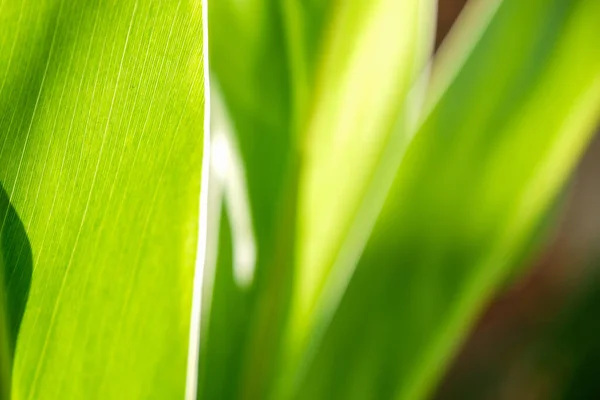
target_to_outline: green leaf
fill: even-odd
[[[334,7],[318,70],[310,111],[304,125],[302,169],[300,177],[297,246],[292,306],[288,329],[291,358],[299,357],[306,349],[306,340],[318,323],[324,308],[323,291],[328,280],[346,281],[351,275],[359,254],[355,250],[363,246],[379,211],[402,154],[410,141],[423,96],[427,64],[433,45],[436,1],[427,0],[404,1],[340,2]]]
[[[253,273],[253,285],[248,288],[241,288],[233,275],[216,272],[214,281],[206,279],[219,292],[227,291],[228,295],[216,295],[210,302],[210,316],[223,321],[210,323],[203,338],[203,368],[207,378],[201,378],[199,397],[203,398],[212,393],[220,393],[222,397],[232,397],[234,393],[245,392],[260,397],[271,372],[272,359],[264,360],[265,369],[254,366],[255,355],[272,355],[281,311],[266,311],[270,304],[285,304],[279,298],[288,296],[280,282],[285,279],[273,271],[282,271],[284,276],[292,268],[279,268],[283,263],[275,256],[277,247],[286,247],[292,241],[288,232],[293,216],[288,215],[295,198],[286,193],[295,186],[297,156],[290,126],[292,107],[284,31],[280,15],[280,2],[275,0],[253,0],[241,2],[234,0],[218,0],[209,3],[210,57],[212,75],[232,122],[231,131],[227,133],[237,147],[248,199],[257,253]],[[235,268],[220,258],[226,257],[227,246],[219,251],[218,268]],[[222,359],[221,348],[236,349],[227,359]],[[236,326],[237,334],[221,330]],[[280,256],[287,258],[292,256],[280,252]],[[235,251],[236,243],[232,243],[231,251]],[[206,287],[205,291],[213,293],[212,289]]]
[[[326,2],[314,9],[315,2],[305,3],[300,15],[290,2],[273,0],[254,0],[246,1],[224,0],[209,2],[210,59],[217,95],[222,99],[231,122],[226,130],[229,139],[239,151],[238,159],[242,170],[241,177],[248,192],[248,199],[257,256],[253,268],[253,279],[251,287],[242,287],[232,272],[236,267],[230,253],[236,251],[236,240],[229,245],[222,241],[218,251],[217,267],[213,278],[207,275],[205,293],[215,293],[212,299],[205,298],[205,304],[211,304],[203,315],[211,320],[203,327],[203,350],[199,397],[234,397],[244,392],[248,397],[260,397],[267,391],[274,368],[280,333],[290,293],[288,282],[292,271],[298,162],[297,129],[294,125],[301,107],[295,90],[306,67],[304,63],[299,64],[292,54],[292,47],[304,51],[304,30],[299,36],[289,30],[287,21],[297,18],[310,18],[312,42],[316,47],[321,28],[318,11],[325,9]],[[236,231],[236,219],[230,214],[227,219],[233,226],[231,231]],[[229,225],[218,224],[222,229],[230,230]]]
[[[212,159],[209,178],[208,235],[206,263],[204,270],[204,279],[201,326],[200,361],[197,398],[236,398],[241,390],[239,381],[243,375],[243,357],[248,332],[251,320],[250,315],[252,300],[250,289],[256,277],[252,276],[256,271],[251,271],[251,278],[243,284],[235,272],[237,266],[233,255],[239,239],[233,237],[232,219],[229,215],[227,185],[225,171],[218,171],[220,166],[229,170],[228,159],[222,160],[222,155],[237,156],[239,163],[239,154],[229,154],[233,148],[229,147],[231,138],[219,95],[213,90],[211,94],[211,121]],[[256,258],[245,268],[256,268]],[[227,148],[219,150],[219,141]]]
[[[501,0],[476,2],[435,62],[431,89],[421,127],[407,150],[357,269],[323,338],[314,333],[312,343],[315,354],[304,378],[298,384],[300,398],[385,398],[418,399],[426,396],[479,310],[510,271],[541,218],[548,209],[589,140],[600,111],[600,55],[597,46],[600,35],[600,3],[594,0]],[[335,302],[337,281],[328,288]]]
[[[184,393],[193,278],[195,261],[203,145],[204,87],[202,8],[199,0],[164,2],[142,1],[47,1],[7,0],[0,2],[0,180],[10,203],[21,217],[32,253],[32,273],[27,304],[18,336],[13,368],[12,395],[14,399],[53,398],[182,398]],[[26,248],[8,227],[9,216],[5,211],[2,226],[4,260],[25,256]],[[24,279],[24,271],[16,271],[13,279]]]
[[[212,1],[209,6],[210,52],[211,68],[233,123],[233,133],[236,137],[245,168],[252,214],[254,218],[257,241],[266,254],[271,252],[276,214],[271,207],[273,201],[281,198],[292,155],[292,146],[289,125],[290,115],[289,82],[283,32],[278,13],[277,1],[260,0],[238,1],[234,0]]]
[[[370,4],[338,3],[321,0],[308,2],[256,0],[241,3],[229,0],[211,3],[209,8],[211,51],[211,65],[232,122],[232,134],[238,143],[245,172],[258,249],[254,284],[249,289],[240,288],[231,272],[232,266],[223,261],[237,247],[234,239],[231,249],[224,245],[220,249],[213,287],[207,290],[214,294],[209,312],[211,321],[204,336],[204,375],[200,377],[206,395],[264,397],[278,373],[279,348],[292,290],[291,286],[295,254],[296,220],[303,220],[296,212],[299,176],[306,154],[310,158],[309,180],[317,180],[323,171],[321,146],[333,135],[346,130],[341,108],[331,107],[328,92],[356,91],[356,98],[388,87],[387,77],[397,84],[382,101],[393,99],[387,107],[378,110],[379,102],[364,112],[364,120],[373,119],[375,128],[382,128],[381,140],[385,142],[403,102],[402,98],[425,63],[432,35],[433,1],[411,1],[400,6],[383,1]],[[373,44],[395,35],[402,37],[406,31],[409,37],[389,43],[390,63],[380,65],[383,75],[374,87],[364,61],[374,53]],[[351,218],[367,184],[369,170],[355,195],[337,218]],[[360,147],[349,146],[336,154],[335,163],[342,163]],[[390,15],[404,15],[408,26],[396,25]],[[336,71],[354,67],[351,74],[338,80]],[[232,349],[227,361],[220,359],[224,348]],[[371,157],[363,167],[374,168],[376,161]],[[383,145],[377,141],[372,153],[378,153]],[[356,126],[347,138],[362,130],[363,126]],[[360,41],[361,46],[355,56],[352,46]],[[308,139],[324,139],[307,147]],[[340,244],[341,237],[331,245],[334,252]],[[331,115],[331,120],[319,120],[320,115]],[[234,235],[236,230],[235,218],[230,218]],[[330,181],[319,180],[317,184],[328,186]],[[349,113],[356,112],[359,103],[355,103]],[[363,14],[369,17],[363,24],[360,20]],[[406,61],[410,66],[396,71]],[[338,211],[334,203],[327,211]],[[318,294],[308,293],[310,300]],[[333,124],[335,132],[327,131]]]

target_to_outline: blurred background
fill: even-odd
[[[435,394],[434,399],[536,400],[559,399],[600,399],[600,132],[597,135],[570,181],[549,220],[543,245],[524,263],[521,273],[510,281],[487,308],[457,354]],[[467,0],[439,0],[438,28],[436,45],[440,44],[459,14]]]

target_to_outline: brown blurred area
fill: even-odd
[[[567,186],[545,244],[530,265],[524,265],[524,272],[508,285],[487,307],[469,336],[462,345],[434,395],[434,399],[542,400],[559,399],[600,399],[600,153],[600,132],[592,143]],[[441,43],[467,0],[439,0],[438,27],[436,45]]]
[[[442,41],[447,34],[468,0],[438,0],[438,18],[436,40],[436,49],[440,45]]]

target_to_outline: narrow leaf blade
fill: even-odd
[[[504,279],[590,139],[598,115],[600,100],[600,55],[596,49],[599,36],[600,3],[589,0],[517,1],[484,1],[490,23],[470,32],[471,46],[461,46],[456,59],[461,65],[453,73],[445,73],[443,64],[436,67],[437,73],[445,74],[444,84],[435,84],[424,121],[401,164],[385,205],[352,280],[306,378],[299,398],[360,398],[365,397],[415,399],[425,397],[479,309]]]

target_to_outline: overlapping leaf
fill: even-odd
[[[414,113],[418,113],[424,88],[418,78],[423,77],[432,48],[436,2],[427,0],[410,1],[342,2],[334,8],[320,64],[309,114],[305,123],[304,141],[299,190],[297,252],[290,332],[296,342],[302,342],[304,333],[313,329],[313,314],[317,309],[327,279],[344,280],[349,276],[359,254],[342,246],[362,247],[381,205],[379,197],[384,195],[397,163],[410,139],[414,123]]]
[[[279,239],[291,218],[283,218],[284,193],[288,188],[287,182],[293,174],[294,153],[289,124],[291,108],[287,57],[285,47],[285,37],[280,17],[279,1],[253,0],[243,2],[227,0],[209,2],[209,31],[211,69],[232,120],[234,131],[230,133],[239,148],[251,211],[257,250],[252,288],[241,289],[233,275],[215,272],[214,290],[207,288],[206,292],[214,293],[214,298],[210,300],[210,315],[216,318],[215,322],[207,324],[207,332],[203,336],[203,367],[201,371],[199,397],[214,395],[231,397],[242,391],[262,391],[269,368],[251,368],[256,351],[267,357],[274,352],[261,350],[265,346],[273,346],[272,336],[257,331],[274,328],[273,317],[258,323],[265,302],[279,304],[278,298],[286,293],[265,289],[265,287],[279,288],[281,280],[273,272],[276,266],[273,255],[278,242],[290,242],[290,238]],[[219,259],[219,268],[234,268]],[[222,348],[233,349],[229,356],[224,356]],[[229,247],[223,246],[218,257],[230,258],[222,253]],[[227,330],[235,327],[236,334]],[[218,214],[210,217],[220,218]]]
[[[596,49],[600,34],[600,3],[592,0],[535,0],[529,1],[507,0],[480,2],[461,26],[438,59],[425,119],[401,163],[382,212],[350,284],[305,378],[299,384],[301,398],[422,398],[429,390],[476,314],[510,270],[536,226],[587,144],[598,115],[600,100],[600,54]]]
[[[430,50],[434,5],[432,1],[314,2],[252,0],[248,2],[212,2],[210,13],[212,65],[228,109],[245,169],[258,247],[255,282],[250,288],[240,288],[231,269],[236,224],[231,217],[220,224],[222,231],[207,332],[201,386],[207,396],[258,398],[267,396],[309,398],[419,398],[425,395],[476,313],[531,242],[534,231],[585,146],[598,110],[600,61],[595,47],[600,11],[594,0],[476,0],[436,60],[424,112],[420,96],[427,81],[426,64]]]
[[[247,294],[237,287],[232,275],[228,284],[219,281],[219,270],[212,292],[216,294],[209,314],[222,326],[233,327],[240,332],[238,336],[218,328],[216,322],[209,327],[204,348],[210,354],[205,361],[205,377],[200,377],[208,393],[252,396],[269,390],[269,380],[276,380],[274,370],[290,297],[294,291],[290,285],[292,271],[304,282],[307,274],[312,276],[313,267],[293,270],[296,238],[295,221],[308,217],[311,222],[323,215],[320,209],[302,208],[300,217],[296,216],[299,170],[310,163],[308,181],[323,174],[323,155],[331,148],[323,145],[331,136],[344,135],[348,146],[331,154],[336,155],[334,167],[340,167],[361,146],[351,138],[364,127],[357,125],[352,132],[344,132],[347,127],[342,104],[332,105],[333,96],[356,89],[355,98],[373,95],[380,87],[392,88],[386,96],[363,113],[364,121],[374,120],[379,129],[372,151],[375,155],[365,162],[366,175],[349,204],[339,208],[331,203],[325,213],[335,214],[336,236],[327,252],[336,252],[344,235],[345,223],[338,219],[353,218],[379,154],[404,103],[403,97],[425,62],[432,29],[432,2],[410,2],[400,5],[390,2],[331,4],[325,1],[303,3],[294,1],[252,1],[241,4],[236,2],[211,3],[210,11],[211,64],[229,110],[244,162],[258,247],[255,284]],[[371,46],[378,41],[395,36],[406,37],[402,40],[389,41],[387,47],[394,56],[381,65],[382,73],[377,87],[371,86],[373,73],[357,62],[379,52]],[[311,293],[304,298],[295,287],[296,299],[311,299],[298,305],[298,313],[306,312],[306,304],[312,304],[319,293],[320,285],[310,281]],[[223,361],[216,352],[227,336],[230,348],[238,348],[237,355]],[[302,225],[302,233],[318,239],[322,225],[311,225],[308,233]],[[410,24],[395,24],[392,17],[402,11]],[[352,68],[353,73],[338,79],[337,72]],[[319,185],[328,187],[337,180],[320,179]],[[356,55],[351,46],[360,40],[362,45]],[[217,384],[226,381],[240,381],[239,386]],[[371,17],[363,23],[359,23],[362,12]],[[325,277],[328,273],[327,265],[318,265]],[[360,103],[354,102],[356,107],[345,112],[353,114]],[[390,99],[386,107],[379,109],[378,105]],[[298,251],[307,253],[303,243]],[[230,293],[220,297],[215,291]],[[309,246],[310,257],[316,250]]]

